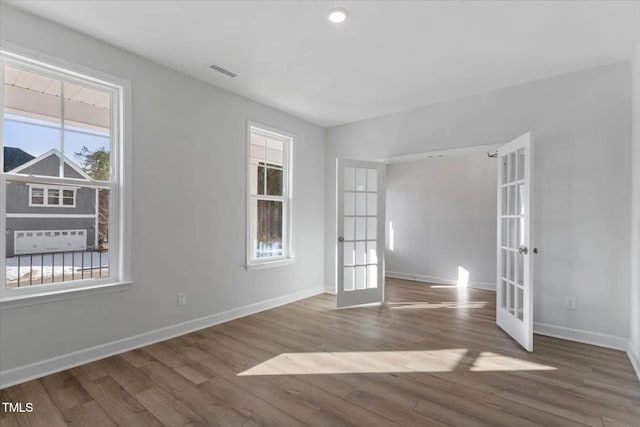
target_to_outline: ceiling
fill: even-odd
[[[192,76],[326,127],[410,109],[574,71],[629,59],[640,36],[640,1],[566,1],[546,2],[468,1],[188,1],[81,1],[13,1],[9,4],[95,37]],[[350,12],[346,23],[339,25],[328,22],[327,12],[334,7],[344,7]],[[208,68],[213,63],[238,74],[231,78]]]

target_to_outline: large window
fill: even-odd
[[[3,82],[0,149],[0,233],[3,237],[0,246],[0,298],[9,299],[35,293],[45,293],[121,281],[121,200],[121,114],[122,86],[1,51],[0,76]]]
[[[284,132],[261,125],[250,123],[248,127],[249,150],[248,199],[248,243],[247,266],[265,266],[293,260],[291,240],[291,156],[293,141],[293,136]]]

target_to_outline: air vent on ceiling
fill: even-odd
[[[226,69],[221,67],[214,64],[209,67],[214,70],[224,74],[232,78],[233,78],[237,76],[238,75]]]

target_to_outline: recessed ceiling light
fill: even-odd
[[[341,23],[345,21],[347,17],[347,12],[345,9],[341,8],[337,8],[331,10],[328,15],[328,18],[331,22],[336,23]]]

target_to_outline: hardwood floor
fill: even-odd
[[[10,414],[0,410],[0,425],[5,426],[277,426],[546,426],[640,426],[640,385],[626,355],[622,352],[535,335],[535,353],[524,352],[495,325],[495,294],[487,291],[441,287],[395,279],[387,279],[387,302],[384,306],[336,310],[334,296],[321,295],[68,370],[0,391],[1,401],[33,402],[33,413]]]

